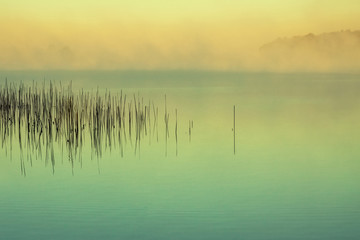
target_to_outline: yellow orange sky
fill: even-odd
[[[336,31],[344,29],[360,30],[360,3],[356,0],[329,1],[311,0],[296,1],[292,0],[283,1],[277,0],[175,0],[171,1],[155,0],[108,0],[54,1],[36,0],[32,1],[18,0],[2,0],[0,11],[0,69],[150,69],[208,69],[231,70],[254,70],[261,69],[257,54],[260,46],[279,37]]]

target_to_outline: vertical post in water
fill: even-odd
[[[177,127],[178,129],[177,124],[177,109],[175,109],[176,117],[175,133],[176,145],[176,157],[178,154],[178,144],[177,131]]]
[[[235,118],[236,120],[235,115],[235,104],[233,107],[233,130],[234,144],[234,156],[235,154]]]
[[[168,127],[167,116],[168,118],[167,110],[166,97],[166,93],[165,96],[165,114],[164,118],[165,124],[165,149],[166,147],[165,152],[165,156],[167,156],[167,145],[168,131]]]

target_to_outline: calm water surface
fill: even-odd
[[[26,178],[20,172],[20,153],[15,136],[11,152],[9,145],[3,146],[0,153],[0,239],[280,239],[360,239],[360,162],[360,76],[345,74],[254,74],[187,72],[0,72],[1,83],[22,81],[31,85],[33,80],[68,83],[72,79],[73,90],[95,91],[98,85],[101,91],[108,89],[115,93],[121,90],[130,95],[134,93],[155,102],[159,108],[158,133],[153,132],[143,139],[140,151],[135,154],[133,142],[129,141],[125,144],[122,157],[119,147],[104,148],[102,158],[93,156],[89,142],[86,138],[82,153],[82,164],[77,159],[72,167],[66,152],[56,145],[54,174],[50,163],[46,163],[43,156],[33,156],[32,165],[26,160]],[[167,94],[167,109],[169,113],[169,137],[165,143],[164,100]],[[233,148],[233,108],[234,104],[236,108],[236,155]],[[178,154],[176,154],[175,127],[175,108],[178,112]],[[190,140],[189,121],[194,121]]]

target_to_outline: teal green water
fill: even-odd
[[[166,148],[163,117],[159,123],[159,138],[154,134],[142,142],[140,154],[135,154],[130,142],[124,147],[124,156],[121,157],[119,148],[106,149],[101,159],[92,158],[90,146],[85,143],[82,156],[82,165],[76,160],[73,169],[66,155],[62,156],[60,149],[56,148],[55,174],[43,158],[33,159],[33,165],[26,161],[27,177],[22,176],[20,170],[19,151],[14,142],[12,154],[3,148],[0,153],[0,239],[360,239],[360,162],[360,76],[343,74],[253,74],[194,72],[0,72],[1,80],[31,82],[33,78],[66,82],[72,80],[74,89],[110,89],[114,92],[122,90],[130,94],[139,92],[144,97],[153,99],[159,106],[163,106],[163,97],[167,95],[170,118],[170,135]],[[178,156],[174,134],[174,109],[178,109],[179,126]],[[236,105],[236,154],[233,153],[233,105]],[[188,120],[195,122],[189,142]],[[161,117],[164,109],[158,109]]]

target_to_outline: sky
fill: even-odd
[[[358,0],[326,1],[316,0],[288,1],[272,0],[176,0],[169,1],[159,0],[103,0],[57,1],[35,0],[31,1],[21,0],[0,0],[0,70],[39,69],[195,69],[218,70],[259,70],[266,69],[266,63],[262,62],[258,52],[261,46],[278,38],[311,33],[317,34],[348,29],[360,30],[360,4]]]

